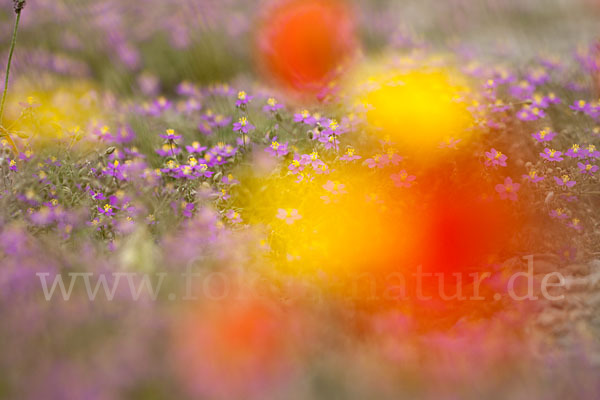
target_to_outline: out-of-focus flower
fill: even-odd
[[[512,201],[517,201],[518,197],[517,193],[520,187],[520,183],[514,183],[510,177],[506,177],[503,184],[496,184],[495,189],[498,193],[501,199],[508,199]]]
[[[413,183],[416,178],[417,177],[413,175],[409,175],[405,170],[401,170],[400,172],[390,175],[390,177],[394,183],[395,187],[411,187]]]
[[[557,184],[557,185],[562,186],[569,187],[573,187],[576,183],[576,181],[572,180],[569,175],[564,174],[560,178],[555,176],[554,179]]]
[[[228,221],[233,224],[238,224],[242,222],[241,216],[238,211],[233,210],[229,210],[225,215]]]
[[[566,219],[569,217],[567,212],[565,209],[561,208],[557,208],[550,211],[549,214],[551,218],[560,219]]]
[[[277,214],[276,213],[276,218],[280,219],[287,223],[289,225],[293,224],[296,221],[302,218],[303,217],[299,214],[297,209],[288,208],[286,209],[279,208]]]
[[[568,107],[574,111],[581,112],[588,112],[590,109],[590,104],[583,100],[580,100],[576,101],[571,105]]]
[[[581,222],[580,219],[576,218],[572,218],[568,224],[567,222],[567,226],[577,231],[580,231],[584,228],[581,226]]]
[[[170,141],[175,141],[182,138],[182,136],[175,133],[176,132],[172,129],[167,129],[165,134],[160,134],[159,136],[164,139]]]
[[[524,105],[522,109],[518,111],[516,115],[518,119],[525,121],[534,121],[542,118],[546,115],[544,110],[538,107],[534,107],[529,105]]]
[[[547,142],[553,140],[557,133],[552,131],[551,130],[551,129],[547,127],[533,134],[532,135],[533,138],[537,140],[538,143]]]
[[[272,97],[269,97],[267,101],[267,105],[263,106],[263,111],[268,112],[274,113],[283,108],[283,105],[278,103],[276,99]]]
[[[356,44],[354,19],[345,1],[339,0],[285,0],[274,3],[265,10],[263,17],[259,22],[256,36],[257,54],[257,61],[269,78],[292,90],[302,93],[318,94],[339,72],[339,68],[353,56]]]
[[[486,159],[485,164],[487,166],[499,166],[506,167],[507,163],[506,165],[507,156],[496,150],[496,149],[492,148],[489,152],[485,152]]]
[[[537,171],[533,170],[531,170],[528,174],[521,176],[525,179],[526,179],[532,183],[537,183],[545,179],[545,177],[541,176],[538,175]]]
[[[185,146],[188,153],[192,154],[196,153],[199,154],[203,152],[208,148],[206,147],[201,145],[199,142],[195,141],[191,144],[193,145],[187,145]]]
[[[294,121],[297,122],[302,122],[308,125],[313,125],[317,122],[315,118],[312,116],[308,110],[304,110],[300,112],[295,114],[294,115]]]
[[[355,155],[355,149],[351,147],[347,147],[346,151],[343,156],[340,157],[340,160],[347,161],[349,162],[361,159],[361,156]]]
[[[439,143],[438,147],[441,148],[446,148],[456,150],[457,148],[458,143],[460,143],[462,139],[457,139],[450,137],[446,137],[443,141]]]

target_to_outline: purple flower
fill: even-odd
[[[304,110],[299,113],[294,114],[294,121],[297,122],[301,122],[308,125],[313,125],[317,122],[315,118],[310,114],[308,110]]]
[[[514,183],[510,177],[506,177],[503,184],[496,184],[495,189],[498,193],[501,199],[508,199],[512,201],[517,201],[518,197],[517,193],[520,187],[520,183]]]
[[[525,179],[526,179],[532,183],[537,183],[545,179],[545,177],[539,176],[535,170],[533,170],[528,173],[528,174],[521,176]]]
[[[255,97],[247,95],[248,94],[244,91],[239,91],[238,94],[236,104],[235,102],[236,107],[241,107],[246,105]]]
[[[550,76],[544,68],[538,67],[537,68],[531,69],[528,73],[526,77],[528,81],[534,85],[541,85],[545,83],[550,80]]]
[[[129,143],[134,140],[136,136],[132,128],[128,126],[122,126],[117,129],[116,134],[106,133],[103,139],[113,143],[117,143],[122,144]]]
[[[106,199],[105,195],[102,192],[98,191],[99,192],[94,191],[91,187],[88,187],[87,190],[88,193],[93,200],[102,200]]]
[[[549,141],[553,140],[553,138],[558,134],[555,132],[551,131],[549,127],[547,127],[543,129],[533,134],[532,133],[532,137],[538,141],[538,143],[546,142]]]
[[[578,144],[573,144],[565,154],[565,155],[570,157],[573,158],[581,158],[585,157],[586,153],[586,152],[583,148],[582,150]]]
[[[214,119],[213,123],[215,127],[223,127],[228,126],[231,122],[232,118],[230,117],[226,117],[220,114],[217,114],[214,118]]]
[[[102,207],[98,206],[97,209],[99,213],[108,217],[111,217],[115,215],[115,214],[114,210],[118,209],[116,206],[117,199],[114,195],[109,198],[109,202]]]
[[[564,174],[560,177],[554,177],[555,182],[560,186],[573,187],[576,183],[576,181],[572,180],[569,175]]]
[[[228,174],[228,175],[222,177],[222,178],[221,182],[227,185],[239,184],[240,183],[237,179],[236,180],[232,174]]]
[[[555,149],[544,148],[544,152],[540,153],[540,156],[545,159],[545,160],[554,162],[563,161],[563,160],[562,156],[561,158],[562,152],[554,150]]]
[[[26,151],[19,154],[19,159],[23,161],[29,161],[33,156],[33,152],[30,150],[26,150]]]
[[[205,135],[209,135],[212,134],[212,127],[209,123],[205,121],[201,121],[198,125],[198,130]]]
[[[202,105],[195,99],[193,98],[189,98],[183,105],[182,110],[187,114],[191,114],[194,112],[199,111],[202,109]]]
[[[163,157],[173,157],[181,153],[181,149],[176,146],[177,145],[166,143],[164,143],[160,149],[156,149],[155,152],[159,155]]]
[[[566,219],[569,217],[567,212],[568,211],[562,208],[556,208],[558,209],[554,209],[549,212],[549,216],[554,219]]]
[[[181,205],[181,212],[183,216],[187,218],[191,218],[193,216],[193,212],[195,207],[193,203],[182,202]]]
[[[294,158],[288,168],[292,174],[297,174],[302,172],[309,161],[304,156],[298,156],[300,155],[296,154],[295,153]]]
[[[339,135],[344,133],[348,130],[345,128],[340,126],[336,119],[330,119],[325,130],[323,132],[324,135]]]
[[[518,111],[516,115],[518,119],[525,121],[534,121],[539,119],[545,117],[545,113],[544,110],[538,107],[533,107],[529,105],[525,105],[522,109]]]
[[[268,112],[274,113],[283,108],[283,105],[278,103],[275,98],[271,97],[272,98],[268,98],[267,103],[268,104],[263,107],[263,111]]]
[[[200,145],[202,144],[198,143],[200,142],[194,141],[191,146],[187,145],[186,144],[186,149],[188,153],[192,154],[197,153],[199,154],[203,152],[208,148]]]
[[[160,97],[157,99],[150,105],[145,108],[145,111],[148,115],[153,116],[158,116],[163,112],[171,108],[172,106],[172,102],[168,100],[164,97]]]
[[[507,166],[506,162],[507,158],[508,157],[495,149],[493,147],[489,152],[485,152],[485,155],[487,158],[485,162],[485,165],[489,167],[490,166],[495,166],[493,167],[500,166],[505,167]]]
[[[281,156],[285,156],[288,152],[288,146],[287,142],[285,143],[280,143],[277,141],[277,137],[274,137],[272,141],[270,146],[265,149],[266,152],[274,156],[280,157]]]
[[[247,117],[243,117],[239,119],[239,122],[234,123],[233,127],[233,131],[239,131],[243,133],[243,134],[247,134],[251,131],[255,129],[255,127],[248,121]]]
[[[509,88],[509,94],[513,97],[523,100],[531,98],[535,90],[535,86],[531,83],[527,81],[521,81],[516,85],[514,85]]]
[[[8,162],[9,170],[14,171],[18,171],[17,164],[17,162],[16,161],[12,159],[8,159]]]
[[[395,187],[411,187],[413,182],[416,178],[414,175],[409,175],[405,170],[401,170],[399,173],[393,174],[390,177],[394,183]]]
[[[571,109],[577,112],[588,112],[590,109],[590,104],[583,100],[579,100],[572,103],[574,104],[568,107]]]
[[[231,210],[229,210],[225,215],[229,222],[233,224],[238,224],[242,222],[241,216],[240,215],[237,211]]]
[[[554,94],[556,93],[551,92],[546,96],[543,98],[546,99],[549,104],[559,104],[561,103],[561,99]]]
[[[600,158],[600,151],[596,150],[596,146],[592,144],[591,144],[585,149],[586,153],[586,157],[593,158]]]
[[[162,138],[169,141],[174,141],[180,139],[181,139],[182,136],[181,135],[177,135],[173,129],[167,129],[165,134],[158,135]]]
[[[107,167],[103,168],[102,173],[103,175],[107,176],[111,176],[115,178],[120,181],[125,180],[125,177],[123,173],[123,167],[119,160],[114,160],[114,161],[107,164]]]
[[[340,144],[340,141],[338,140],[336,135],[332,135],[326,136],[328,135],[323,135],[319,137],[318,141],[322,144],[323,144],[324,148],[328,150],[334,148],[338,148]]]

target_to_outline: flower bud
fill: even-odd
[[[20,13],[21,11],[25,6],[26,0],[13,0],[15,13]]]

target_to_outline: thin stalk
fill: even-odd
[[[2,120],[6,98],[8,86],[10,69],[13,55],[17,37],[18,27],[20,21],[21,13],[21,8],[16,13],[17,17],[15,22],[9,54],[6,72],[5,81],[2,98],[0,105],[0,125],[2,125]]]

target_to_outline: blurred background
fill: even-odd
[[[130,2],[115,0],[28,0],[19,35],[19,47],[15,57],[15,68],[21,76],[27,70],[39,77],[38,73],[54,73],[68,77],[90,77],[120,94],[169,90],[184,80],[201,83],[230,81],[240,75],[252,76],[254,57],[252,38],[261,4],[260,0],[149,0]],[[432,47],[440,51],[457,50],[466,56],[473,54],[493,60],[519,59],[522,65],[542,54],[562,59],[573,54],[578,46],[592,42],[599,34],[600,4],[595,0],[353,0],[358,22],[362,49],[367,54],[376,53],[385,46],[392,45],[397,48]],[[0,44],[4,60],[12,30],[12,3],[5,1],[0,10]]]

